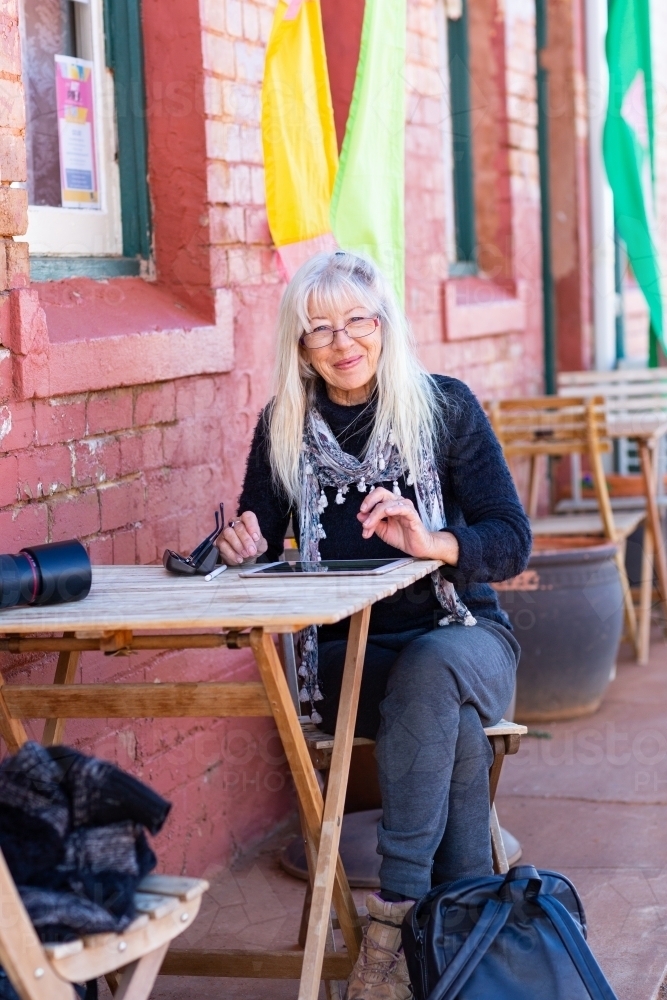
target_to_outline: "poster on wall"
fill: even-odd
[[[58,126],[62,206],[74,208],[100,208],[96,160],[92,62],[68,56],[55,55],[56,90]]]

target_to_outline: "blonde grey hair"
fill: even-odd
[[[408,469],[417,477],[422,473],[422,441],[432,441],[440,426],[439,416],[442,412],[441,391],[418,360],[414,340],[407,321],[388,282],[372,261],[358,254],[339,252],[318,254],[301,266],[287,286],[279,312],[277,353],[274,376],[274,397],[268,411],[270,423],[270,459],[274,479],[292,502],[298,506],[301,490],[299,462],[305,416],[313,397],[317,373],[307,362],[299,347],[301,335],[310,329],[310,316],[335,314],[349,303],[365,307],[380,319],[382,342],[376,377],[376,412],[366,451],[385,441],[390,432]]]

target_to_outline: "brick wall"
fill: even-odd
[[[12,237],[25,232],[27,221],[27,191],[10,185],[27,180],[26,154],[24,138],[25,122],[25,110],[21,71],[18,25],[18,0],[3,0],[0,4],[0,270],[0,393],[11,392],[11,365],[8,350],[10,335],[10,289],[24,289],[28,282],[27,247],[15,244]]]
[[[491,1],[476,6],[471,31],[471,87],[476,102],[473,137],[477,213],[483,247],[480,263],[502,287],[523,284],[526,296],[526,329],[450,342],[443,335],[443,284],[448,276],[445,249],[445,203],[442,158],[443,142],[443,84],[435,6],[442,0],[411,0],[408,7],[408,34],[406,163],[407,310],[430,370],[446,372],[467,381],[482,398],[532,394],[542,390],[541,260],[539,210],[539,179],[535,125],[535,36],[532,6],[510,0],[503,7]]]
[[[0,551],[76,535],[85,539],[95,563],[155,562],[166,545],[188,551],[209,529],[217,501],[235,505],[256,414],[268,398],[276,311],[283,288],[276,266],[265,217],[259,112],[263,54],[273,14],[274,0],[181,0],[166,19],[162,0],[145,3],[149,149],[158,288],[209,318],[221,296],[231,296],[234,358],[229,372],[52,397],[41,393],[37,376],[49,358],[49,290],[28,283],[24,246],[11,239],[25,231],[25,192],[8,184],[25,181],[24,126],[15,2],[0,0],[0,237],[0,515]],[[496,56],[496,76],[506,88],[508,120],[492,130],[490,154],[506,191],[503,253],[511,286],[525,283],[527,309],[525,329],[453,342],[444,340],[442,296],[446,275],[442,159],[442,82],[437,49],[435,0],[410,0],[407,74],[407,304],[421,347],[432,369],[460,376],[484,396],[531,392],[541,388],[539,194],[534,133],[534,34],[529,5],[509,0],[503,8],[488,4],[486,30]],[[157,845],[162,864],[174,871],[202,872],[209,863],[222,863],[272,828],[293,805],[279,748],[268,720],[99,721],[68,722],[67,740],[130,768],[172,799],[175,811]],[[174,680],[252,677],[253,668],[247,652],[137,654],[125,660],[83,653],[81,675],[84,680]],[[47,682],[53,677],[54,657],[2,657],[0,664],[9,682]],[[109,282],[109,293],[130,299],[130,278]],[[78,284],[68,283],[74,313]],[[28,731],[39,739],[42,724],[34,722]]]
[[[146,49],[150,165],[159,284],[206,316],[217,293],[232,293],[235,348],[233,372],[52,398],[21,398],[15,348],[19,340],[30,348],[31,319],[48,342],[47,322],[40,302],[64,297],[51,287],[27,286],[26,245],[11,240],[26,228],[25,191],[8,185],[25,179],[23,98],[21,89],[16,11],[11,3],[0,8],[2,38],[0,160],[0,232],[2,236],[0,325],[0,551],[16,551],[20,546],[78,536],[86,543],[94,563],[158,562],[166,545],[188,551],[209,529],[219,499],[234,509],[255,417],[269,395],[273,321],[282,288],[273,264],[264,212],[258,117],[260,66],[271,17],[270,5],[231,2],[203,8],[201,28],[196,4],[184,3],[177,29],[190,40],[167,59],[164,54],[175,38],[165,26],[156,52],[156,5],[145,4],[145,17],[151,22]],[[132,769],[173,801],[174,807],[168,826],[156,841],[161,864],[172,870],[203,871],[210,862],[224,862],[274,827],[293,803],[280,745],[269,720],[70,721],[66,740]],[[88,653],[82,655],[80,674],[84,681],[130,680],[246,679],[255,675],[249,653],[224,651],[111,657]],[[46,682],[52,679],[56,657],[3,656],[0,665],[8,682]],[[194,159],[191,176],[178,169],[179,140]],[[158,71],[172,71],[172,100],[157,101],[163,81]],[[116,302],[127,298],[129,285],[121,279],[108,283]],[[30,736],[40,739],[42,723],[27,723]]]
[[[579,370],[593,365],[592,306],[588,266],[590,258],[590,203],[588,173],[589,158],[585,71],[584,0],[550,0],[548,7],[548,45],[541,55],[542,64],[548,72],[548,124],[550,159],[550,218],[552,267],[554,294],[556,366],[559,371]]]

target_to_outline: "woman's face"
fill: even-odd
[[[337,330],[330,346],[313,349],[301,346],[302,355],[326,382],[329,396],[334,401],[348,406],[367,401],[373,387],[382,345],[382,331],[379,323],[373,333],[361,339],[352,339],[342,328],[354,318],[374,316],[371,309],[353,300],[348,300],[337,307],[333,313],[320,308],[314,309],[310,317],[310,331],[322,326],[327,326]]]

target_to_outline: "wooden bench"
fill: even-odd
[[[0,852],[0,898],[2,917],[0,921],[0,962],[21,1000],[75,1000],[76,994],[72,985],[106,976],[115,1000],[148,1000],[170,943],[190,926],[199,911],[202,895],[209,888],[206,880],[150,874],[143,880],[134,898],[138,916],[123,933],[96,934],[61,944],[42,944],[35,931],[3,857]]]

